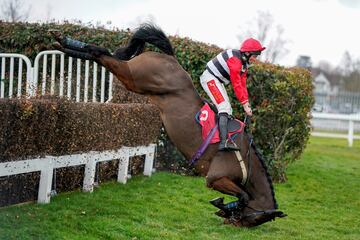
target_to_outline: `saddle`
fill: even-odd
[[[211,131],[211,130],[218,126],[218,120],[216,107],[211,104],[207,102],[206,101],[204,105],[201,109],[196,115],[195,119],[202,127],[202,135],[204,141],[208,136]],[[230,119],[229,118],[227,129],[228,127],[228,137],[232,139],[229,140],[234,140],[237,134],[241,133],[243,131],[244,127],[245,124],[239,120],[234,118]],[[219,133],[218,128],[214,134],[214,135],[210,141],[210,143],[216,143],[220,141]]]
[[[206,150],[209,144],[216,143],[220,142],[219,132],[218,128],[218,124],[217,111],[215,107],[212,108],[210,103],[205,102],[204,106],[201,109],[195,116],[196,121],[202,126],[202,135],[203,141],[201,145],[196,152],[192,157],[190,161],[190,166],[194,164],[203,154]],[[243,131],[245,124],[237,119],[232,119],[228,121],[228,137],[230,141],[233,141],[237,135]]]

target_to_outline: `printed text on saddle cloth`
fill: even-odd
[[[198,118],[199,122],[202,127],[202,137],[204,141],[208,135],[213,128],[215,127],[216,123],[216,115],[214,112],[206,102],[203,107],[201,109]],[[245,124],[242,122],[236,119],[237,120],[234,120],[239,122],[241,127],[231,132],[229,130],[229,137],[230,137],[235,134],[238,133],[242,132],[243,129]],[[211,143],[218,143],[220,140],[219,133],[218,129],[214,135],[210,142]]]

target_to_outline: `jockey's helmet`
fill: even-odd
[[[240,52],[248,52],[252,54],[253,55],[260,55],[263,50],[265,49],[258,40],[251,38],[247,38],[242,44],[240,48]]]

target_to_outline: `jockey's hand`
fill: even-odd
[[[250,106],[249,102],[245,103],[243,106],[244,110],[248,116],[252,116],[252,110]]]

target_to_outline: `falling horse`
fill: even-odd
[[[118,49],[112,54],[106,49],[67,38],[57,32],[53,33],[58,42],[55,47],[73,57],[96,61],[114,74],[124,85],[130,91],[148,96],[159,109],[164,126],[168,135],[177,148],[187,159],[191,159],[202,142],[201,127],[194,121],[194,117],[204,104],[194,87],[190,76],[180,65],[175,57],[170,41],[160,29],[149,24],[145,24],[139,27],[130,40],[128,46]],[[195,168],[202,176],[206,176],[207,186],[222,193],[236,197],[238,200],[227,204],[223,204],[223,198],[214,199],[210,202],[220,209],[216,214],[225,218],[225,223],[231,223],[236,226],[251,227],[285,216],[281,211],[277,211],[277,204],[275,199],[273,185],[263,160],[258,153],[250,136],[244,131],[234,140],[241,150],[237,157],[235,152],[219,152],[217,144],[211,144],[195,164]],[[144,52],[145,43],[151,44],[160,49],[161,53],[150,51]],[[246,177],[244,171],[239,163],[240,158],[248,169]],[[247,181],[243,182],[245,176]]]

